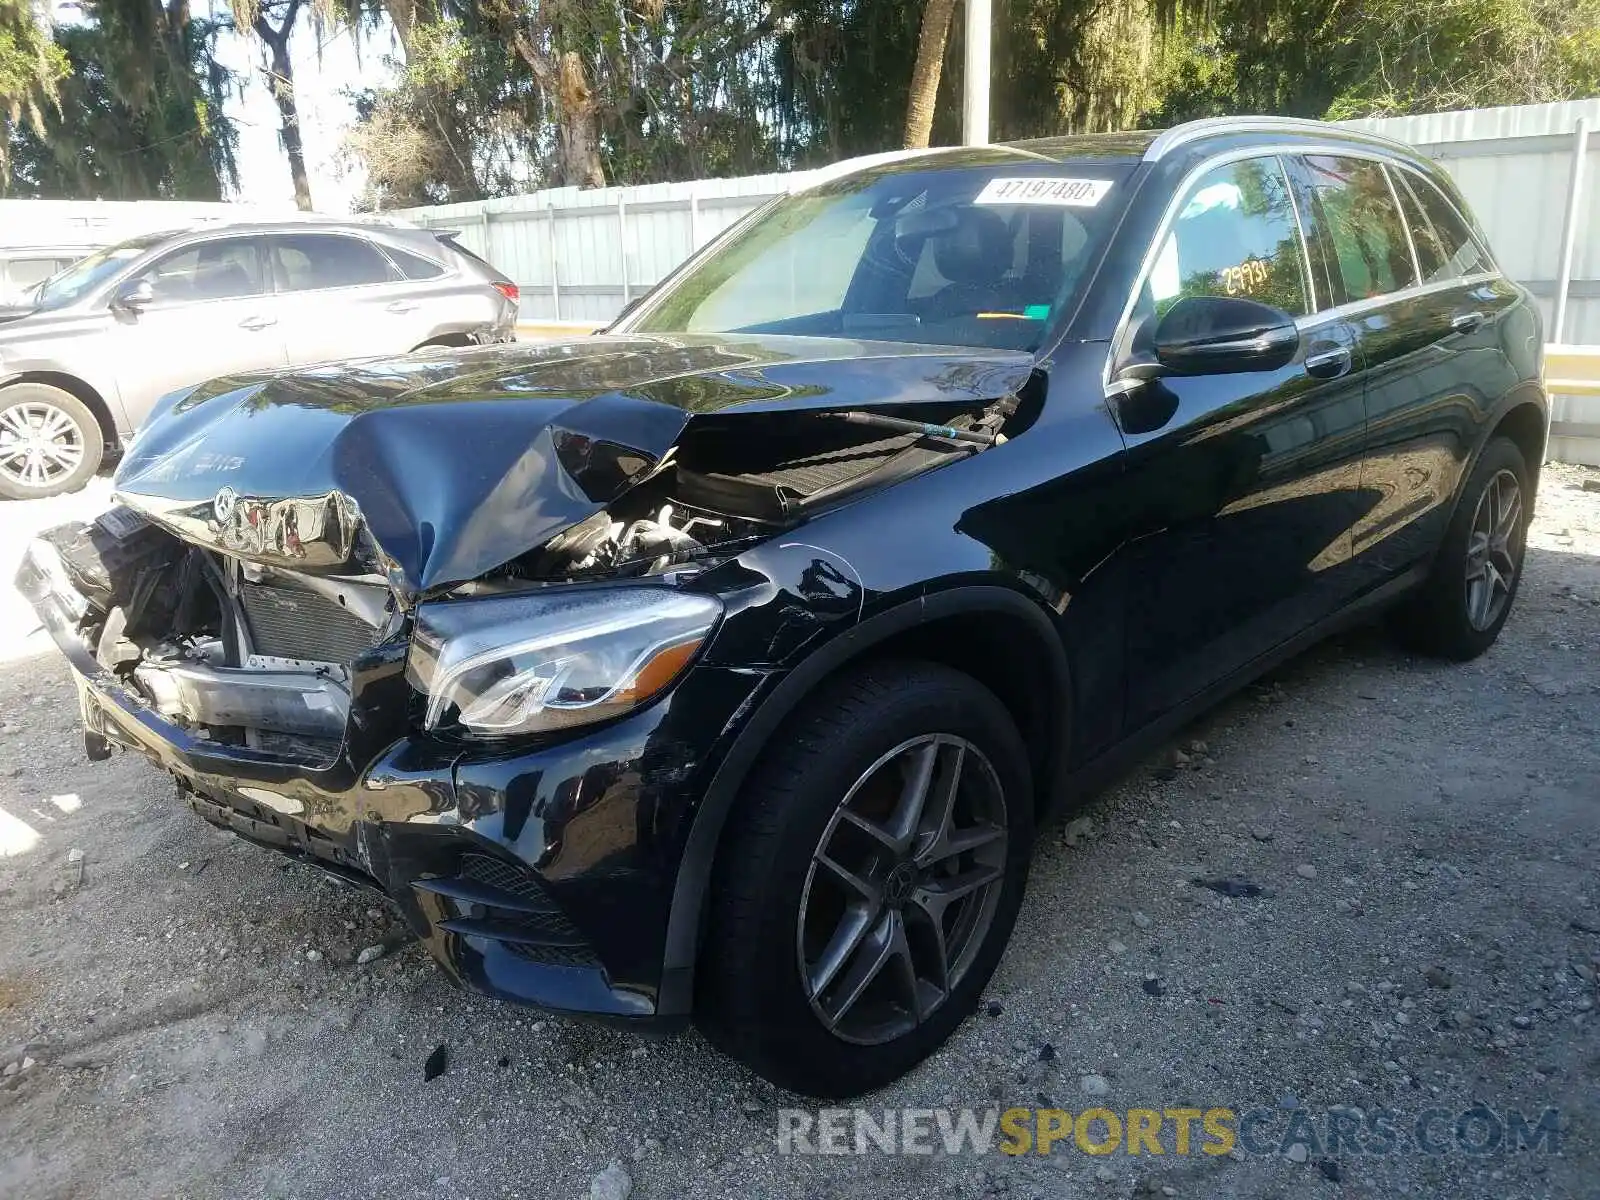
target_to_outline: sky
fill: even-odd
[[[295,29],[290,47],[294,65],[300,119],[313,204],[317,211],[336,214],[348,213],[364,182],[361,170],[341,155],[341,143],[355,111],[347,93],[383,84],[393,75],[384,60],[391,51],[388,29],[363,35],[359,51],[350,32],[329,26],[319,35],[311,22],[303,17]],[[252,39],[224,34],[218,46],[218,58],[246,83],[243,96],[229,107],[238,132],[239,199],[257,204],[293,206],[294,196],[287,159],[279,143],[279,115],[259,68],[262,48]]]

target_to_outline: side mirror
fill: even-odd
[[[1174,375],[1204,375],[1277,370],[1292,361],[1298,350],[1300,338],[1293,317],[1281,310],[1247,298],[1199,296],[1182,298],[1159,320],[1154,331],[1153,354],[1162,373]]]
[[[154,299],[153,288],[148,279],[141,278],[124,284],[116,292],[113,302],[113,306],[132,312],[136,312],[151,304]]]

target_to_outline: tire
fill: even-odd
[[[0,391],[0,498],[19,500],[40,498],[78,490],[99,470],[105,451],[105,434],[93,413],[71,393],[43,384],[22,383]]]
[[[840,676],[799,710],[752,774],[723,838],[713,871],[708,930],[700,959],[698,1021],[712,1043],[776,1085],[826,1099],[854,1096],[892,1082],[938,1048],[974,1009],[1003,952],[1022,900],[1033,837],[1032,788],[1026,748],[1007,712],[995,696],[970,677],[944,666],[914,661],[882,661]],[[919,764],[931,764],[930,805],[898,853],[881,840],[909,810],[906,785]],[[880,896],[876,908],[818,860],[824,848]],[[823,967],[853,919],[864,935],[832,973]],[[903,948],[863,992],[854,986],[883,946]],[[939,971],[928,905],[944,906],[945,971]],[[935,820],[941,783],[958,778],[948,826]],[[951,901],[963,887],[993,879]],[[807,979],[822,983],[814,999]],[[840,813],[848,796],[852,818]],[[879,830],[865,834],[863,818]]]
[[[1510,614],[1522,578],[1528,525],[1532,509],[1530,473],[1519,447],[1507,437],[1496,437],[1487,444],[1468,480],[1426,581],[1397,614],[1402,640],[1421,653],[1456,661],[1467,661],[1484,653],[1496,640]]]

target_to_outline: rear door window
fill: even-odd
[[[1226,164],[1207,172],[1188,192],[1168,233],[1159,246],[1140,305],[1160,317],[1181,298],[1196,296],[1248,297],[1300,317],[1309,311],[1303,249],[1293,201],[1280,160],[1275,155]]]
[[[1493,270],[1493,265],[1454,206],[1435,185],[1420,176],[1407,171],[1396,171],[1396,176],[1410,190],[1430,224],[1434,239],[1445,260],[1438,277],[1442,279],[1453,278]]]
[[[372,244],[361,238],[330,234],[297,234],[270,238],[279,290],[291,292],[320,290],[390,282],[398,277],[398,273]]]
[[[1375,160],[1331,155],[1308,155],[1298,159],[1303,173],[1305,198],[1319,234],[1312,256],[1320,256],[1334,295],[1330,298],[1334,304],[1362,301],[1413,286],[1418,278],[1406,226],[1382,163]]]
[[[150,283],[154,304],[202,302],[256,296],[266,292],[257,239],[226,238],[200,242],[161,257],[138,277]]]

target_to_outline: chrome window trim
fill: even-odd
[[[1349,129],[1310,119],[1263,116],[1206,118],[1181,124],[1162,131],[1145,150],[1143,161],[1154,162],[1187,144],[1205,138],[1237,133],[1311,134],[1323,137],[1334,136],[1400,152],[1415,152],[1402,143],[1363,130]]]
[[[1413,271],[1413,286],[1423,285],[1424,278],[1420,269],[1420,260],[1417,254],[1412,231],[1406,216],[1393,175],[1386,164],[1380,164],[1379,169],[1383,174],[1394,205],[1395,213],[1405,237]]]
[[[1276,156],[1280,172],[1285,184],[1300,243],[1302,261],[1305,273],[1306,303],[1311,314],[1318,310],[1315,287],[1305,223],[1300,212],[1295,192],[1293,179],[1289,174],[1284,156],[1280,154]]]
[[[1434,293],[1501,279],[1501,272],[1491,271],[1456,277],[1345,303],[1295,320],[1296,327],[1302,331],[1322,324],[1329,320],[1345,319],[1387,306],[1398,301],[1423,297]]]
[[[1396,162],[1426,180],[1427,174],[1384,151],[1390,145],[1400,152],[1411,153],[1408,147],[1378,139],[1384,146],[1361,146],[1334,142],[1274,143],[1234,148],[1205,158],[1187,171],[1177,185],[1144,255],[1110,341],[1103,373],[1103,387],[1111,387],[1111,370],[1127,334],[1130,318],[1139,294],[1147,280],[1161,247],[1191,186],[1202,175],[1218,166],[1257,157],[1327,155],[1361,158],[1385,163]],[[1403,299],[1445,289],[1504,277],[1491,255],[1486,255],[1494,270],[1401,290],[1323,310],[1296,319],[1297,328],[1306,328]],[[1460,217],[1461,213],[1444,190],[1434,185]],[[1476,230],[1470,221],[1463,221],[1476,241]],[[1327,133],[1325,124],[1310,122],[1316,128]],[[1301,241],[1306,244],[1302,228]]]

